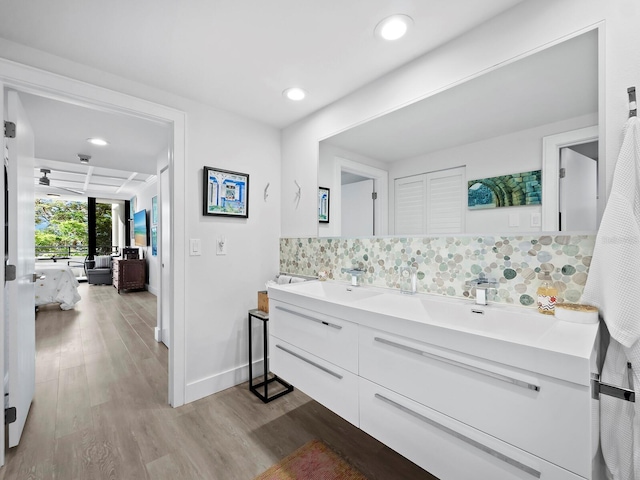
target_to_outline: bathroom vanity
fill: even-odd
[[[562,322],[529,309],[500,305],[478,306],[467,300],[426,295],[403,295],[387,289],[352,287],[344,283],[318,281],[270,287],[270,370],[359,428],[443,480],[477,478],[505,479],[599,479],[598,428],[598,401],[592,398],[591,375],[598,372],[598,326]]]

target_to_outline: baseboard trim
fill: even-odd
[[[157,327],[155,327],[154,332],[154,337],[156,341],[157,342],[161,342],[161,337],[162,337],[161,333],[161,329]]]
[[[245,382],[249,380],[248,369],[248,364],[190,383],[186,384],[185,399],[185,403],[189,403]],[[261,375],[263,371],[263,360],[253,362],[253,373],[257,376]]]
[[[157,288],[153,287],[148,284],[145,285],[147,290],[148,291],[157,297],[158,295],[159,297],[159,292]]]

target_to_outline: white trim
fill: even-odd
[[[155,287],[150,286],[152,285],[146,284],[145,284],[146,290],[155,296],[158,297],[159,293],[159,290]]]
[[[157,327],[155,327],[154,332],[154,338],[156,342],[160,343],[161,341],[161,329],[160,329]]]
[[[335,156],[334,184],[337,188],[334,188],[335,192],[331,192],[332,197],[331,204],[342,206],[341,191],[341,175],[342,171],[359,175],[365,177],[370,178],[374,180],[374,188],[378,195],[375,212],[375,236],[381,236],[388,235],[389,214],[388,213],[389,206],[388,187],[388,172],[384,170],[350,160],[339,156]],[[341,213],[340,208],[334,208],[332,215],[332,221],[337,222],[338,228],[340,232],[341,218]]]
[[[173,133],[172,153],[169,158],[171,199],[172,251],[172,259],[170,267],[172,271],[171,303],[172,307],[170,314],[172,347],[169,351],[169,403],[175,407],[183,405],[185,401],[186,379],[185,366],[185,313],[186,217],[185,213],[186,127],[186,114],[181,111],[122,93],[0,58],[0,82],[4,83],[4,88],[12,88],[16,90],[104,111],[117,112],[171,125]]]
[[[189,383],[186,386],[186,391],[185,402],[189,403],[245,382],[249,379],[248,364]],[[257,376],[261,375],[263,371],[263,360],[253,361],[253,373]]]
[[[559,191],[559,179],[560,149],[569,146],[588,142],[598,140],[599,136],[599,129],[598,125],[561,133],[543,137],[542,182],[542,231],[558,231]],[[605,182],[605,179],[599,176],[599,183]]]

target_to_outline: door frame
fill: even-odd
[[[185,371],[185,287],[186,243],[184,235],[186,228],[185,214],[175,214],[185,212],[186,140],[186,116],[185,112],[136,97],[3,59],[0,59],[0,85],[5,89],[10,88],[15,90],[106,112],[130,115],[168,125],[173,133],[173,141],[170,147],[169,157],[171,217],[171,261],[170,265],[172,282],[169,289],[171,309],[168,313],[172,343],[172,347],[169,351],[168,403],[175,407],[183,405],[185,401],[186,376]],[[0,364],[4,373],[4,339],[0,344]],[[3,313],[0,331],[4,329],[4,315]],[[1,270],[0,280],[4,281],[4,269]],[[4,104],[0,103],[4,118]],[[0,304],[3,312],[4,305]]]
[[[341,210],[342,206],[341,191],[341,175],[343,171],[361,176],[367,178],[373,179],[374,183],[374,188],[377,193],[377,201],[374,214],[375,222],[375,231],[374,236],[381,236],[388,235],[389,229],[388,230],[389,219],[388,210],[389,206],[388,191],[388,172],[384,170],[347,159],[339,156],[335,156],[334,184],[336,187],[332,193],[334,205],[338,205],[341,207],[332,211],[333,219],[341,230]]]
[[[579,129],[543,137],[542,180],[542,231],[558,231],[559,227],[558,221],[559,203],[559,184],[560,150],[570,146],[599,140],[599,125]],[[600,225],[601,207],[605,199],[602,193],[605,181],[603,175],[602,162],[598,162],[598,220],[596,224]],[[599,148],[604,144],[600,141]]]

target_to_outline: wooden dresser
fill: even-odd
[[[146,260],[142,259],[114,259],[113,264],[113,285],[117,290],[119,294],[121,290],[145,289],[146,269]]]

